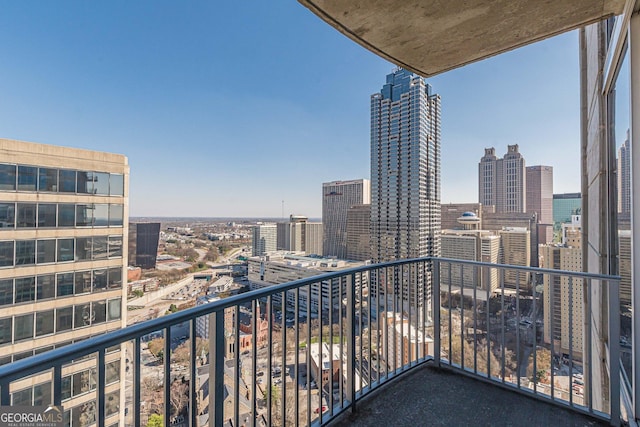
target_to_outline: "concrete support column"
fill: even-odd
[[[635,418],[640,420],[640,276],[640,14],[636,13],[630,20],[628,39],[630,74],[630,116],[631,176],[631,281],[633,312],[633,398]]]

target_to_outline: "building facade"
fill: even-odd
[[[617,177],[618,205],[618,213],[629,214],[631,211],[631,158],[630,135],[629,129],[627,131],[626,138],[624,142],[618,150],[618,156],[617,160],[618,164]]]
[[[290,215],[290,222],[285,222],[277,223],[277,250],[300,252],[311,255],[311,254],[322,255],[322,249],[323,223],[309,222],[307,217],[299,215]]]
[[[530,231],[523,227],[505,227],[498,232],[501,239],[502,249],[502,263],[504,264],[527,267],[531,265]],[[504,273],[504,285],[512,288],[531,289],[531,284],[526,275],[519,274],[516,270],[507,270]]]
[[[553,168],[550,166],[531,166],[526,168],[526,212],[532,214],[537,212],[538,225],[538,244],[544,244],[551,243],[553,239]]]
[[[526,212],[526,183],[525,160],[519,151],[519,145],[508,145],[507,153],[500,159],[495,154],[495,147],[485,149],[485,154],[481,159],[479,165],[479,202],[483,205],[495,205],[497,213]]]
[[[0,364],[4,364],[126,326],[126,264],[127,257],[129,165],[126,156],[85,150],[0,139],[0,217]],[[62,402],[66,417],[76,426],[83,417],[96,416],[95,394],[91,392],[91,363],[76,362],[62,368]],[[124,395],[120,393],[120,379],[124,364],[120,349],[116,348],[106,354],[106,424],[118,423]],[[12,405],[28,406],[49,404],[51,395],[51,380],[33,377],[18,382],[11,396]]]
[[[323,255],[340,259],[347,259],[347,213],[349,208],[354,205],[369,204],[371,195],[371,184],[370,180],[364,179],[341,181],[335,181],[323,183],[322,192],[323,236]]]
[[[277,228],[276,224],[259,224],[252,227],[252,256],[261,256],[269,252],[277,251]]]
[[[441,186],[440,177],[441,135],[440,123],[441,117],[441,105],[440,96],[434,93],[425,80],[404,69],[399,68],[387,76],[381,91],[371,96],[371,224],[372,258],[375,263],[405,258],[440,256],[440,211]],[[424,278],[421,273],[415,279],[418,283],[418,295],[408,283],[402,283],[405,299],[412,301],[411,306],[417,307],[430,298],[431,272],[429,267]],[[376,293],[386,288],[386,277],[377,277],[375,283]]]
[[[129,227],[129,265],[140,267],[146,269],[153,269],[156,265],[160,229],[161,223],[131,223]]]
[[[363,261],[371,259],[371,243],[370,226],[371,204],[365,204],[363,205],[355,205],[349,208],[347,215],[347,260]]]
[[[562,193],[562,194],[553,194],[553,215],[554,231],[559,231],[562,223],[566,223],[571,222],[572,215],[581,215],[582,203],[581,193]]]

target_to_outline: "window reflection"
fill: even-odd
[[[99,172],[93,172],[93,194],[100,195],[109,195],[109,173]]]
[[[0,228],[14,228],[15,224],[15,203],[0,203]]]
[[[0,191],[16,191],[16,179],[17,175],[16,170],[16,165],[0,164]]]
[[[76,171],[70,170],[59,170],[59,191],[67,193],[76,193]]]
[[[18,166],[18,191],[37,191],[37,168],[28,166]]]
[[[58,169],[39,168],[38,177],[38,191],[45,192],[58,192]]]

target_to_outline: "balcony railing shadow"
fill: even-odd
[[[0,404],[63,405],[65,425],[146,425],[156,423],[173,426],[326,425],[351,412],[362,413],[361,425],[387,407],[386,418],[420,415],[429,426],[458,415],[486,424],[501,422],[490,414],[526,421],[549,404],[579,420],[620,424],[619,323],[596,317],[594,295],[604,295],[610,319],[618,319],[618,277],[436,258],[425,258],[390,262],[335,272],[248,292],[98,336],[0,367]],[[534,398],[544,403],[522,415],[519,407]],[[379,396],[364,402],[373,391]]]

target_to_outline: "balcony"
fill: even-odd
[[[487,424],[567,419],[567,425],[619,424],[628,388],[623,380],[621,384],[619,322],[607,320],[619,318],[618,277],[436,258],[426,258],[371,265],[327,274],[245,293],[122,329],[0,367],[0,405],[62,405],[65,425],[167,425],[175,426],[306,425],[391,423],[403,416],[409,424],[432,417],[447,426],[482,418]],[[604,311],[592,298],[600,292],[609,304]]]

